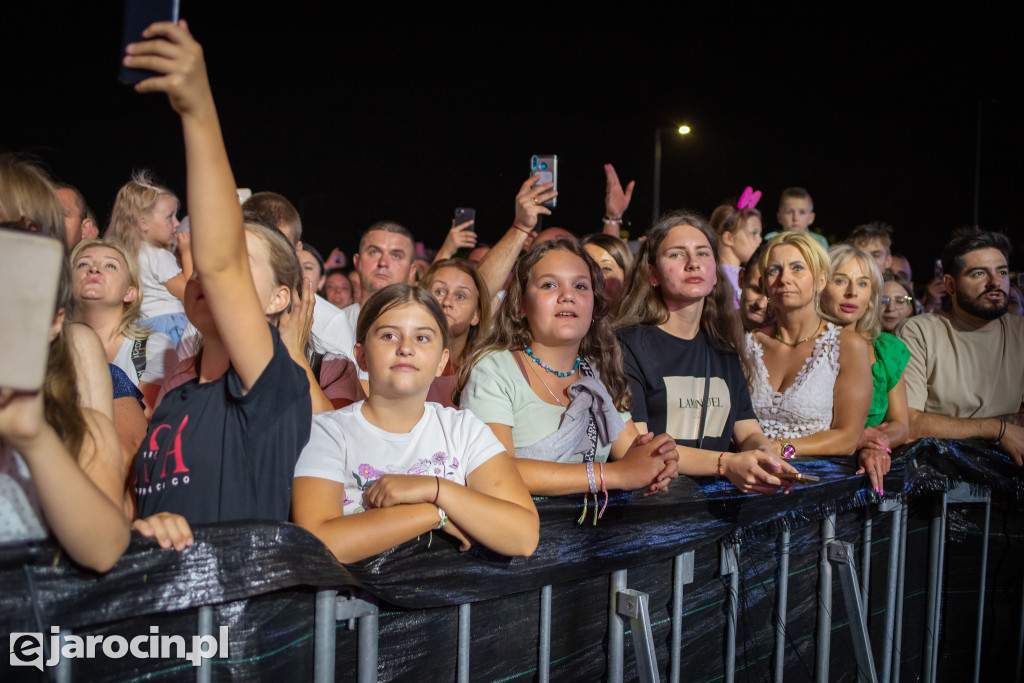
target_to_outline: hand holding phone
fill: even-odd
[[[541,205],[548,208],[554,208],[557,204],[558,172],[558,160],[557,155],[534,155],[531,159],[531,176],[540,176],[535,186],[551,183],[554,194],[540,202]]]
[[[820,478],[816,476],[799,472],[774,472],[773,475],[781,480],[794,482],[804,484],[820,482]]]

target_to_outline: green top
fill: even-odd
[[[822,235],[811,230],[807,230],[806,234],[816,239],[823,247],[826,251],[830,248],[827,239]],[[767,241],[784,231],[773,231],[764,236],[762,240]]]
[[[888,393],[899,381],[910,357],[910,352],[904,342],[891,334],[883,332],[872,342],[876,359],[872,367],[873,391],[871,405],[865,426],[875,426],[883,422],[888,406]]]

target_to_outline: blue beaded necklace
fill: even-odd
[[[581,363],[581,359],[578,355],[572,370],[568,372],[564,372],[553,369],[547,365],[540,359],[534,355],[531,348],[527,347],[524,352],[536,363],[541,366],[544,370],[561,378],[568,377],[576,373]]]

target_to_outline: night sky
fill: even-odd
[[[970,10],[899,16],[850,5],[832,7],[828,16],[769,8],[693,13],[577,5],[560,10],[541,4],[388,6],[372,11],[355,4],[184,2],[181,9],[204,48],[232,164],[239,186],[282,192],[297,205],[304,220],[305,239],[326,254],[336,244],[350,253],[361,230],[378,219],[397,219],[430,245],[439,246],[457,205],[477,208],[477,233],[493,243],[513,220],[513,200],[533,153],[559,154],[560,204],[548,222],[582,234],[601,229],[605,161],[615,165],[623,182],[638,181],[629,217],[635,237],[650,225],[654,129],[688,123],[692,136],[665,135],[661,207],[710,210],[748,185],[761,190],[766,232],[774,227],[778,193],[790,184],[807,187],[815,199],[816,225],[833,240],[844,237],[854,225],[879,218],[896,226],[896,249],[909,254],[920,284],[951,229],[973,222],[977,131],[981,111],[980,225],[1007,231],[1017,244],[1014,266],[1024,261],[1021,97],[1020,12]],[[34,154],[55,176],[79,187],[104,223],[117,190],[134,168],[147,167],[179,193],[185,188],[180,125],[163,96],[136,94],[117,81],[122,6],[116,2],[3,8],[7,103],[0,115],[0,148]]]

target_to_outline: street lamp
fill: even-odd
[[[671,127],[659,127],[655,129],[654,164],[653,193],[653,211],[652,222],[657,221],[659,216],[662,146],[662,133],[668,131],[673,131],[680,135],[687,135],[691,133],[691,128],[687,125],[682,125],[677,128]]]

